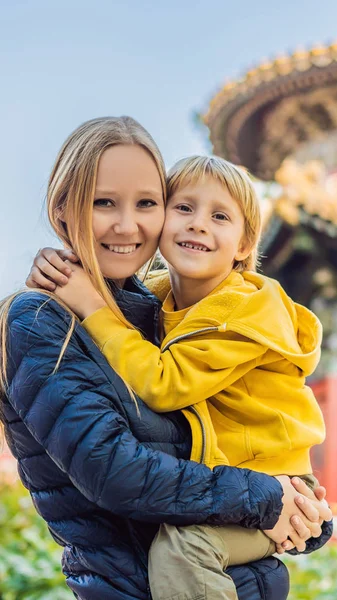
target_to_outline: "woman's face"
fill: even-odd
[[[155,163],[150,154],[139,145],[116,145],[105,150],[99,161],[93,211],[93,229],[97,259],[103,275],[108,278],[121,281],[137,272],[153,255],[157,249],[158,241],[164,222],[164,204],[162,186],[160,176]]]

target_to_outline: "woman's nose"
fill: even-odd
[[[138,225],[134,215],[128,212],[128,213],[123,214],[118,218],[113,227],[116,234],[120,235],[129,236],[136,234],[138,231]]]

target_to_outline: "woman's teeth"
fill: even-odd
[[[122,254],[128,254],[133,252],[136,250],[138,245],[136,244],[125,246],[114,245],[104,244],[103,242],[102,246],[107,249],[111,252]]]

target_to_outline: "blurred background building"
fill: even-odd
[[[289,56],[280,56],[272,62],[265,62],[247,73],[239,80],[227,83],[211,101],[208,112],[203,118],[209,130],[214,153],[245,167],[261,182],[263,205],[262,269],[265,274],[279,280],[291,297],[313,310],[321,319],[324,329],[322,358],[318,369],[310,381],[323,411],[327,428],[327,437],[325,443],[313,449],[312,456],[315,472],[327,490],[329,502],[337,502],[337,220],[337,42],[327,47],[319,46],[308,51],[300,50]]]

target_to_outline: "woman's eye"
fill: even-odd
[[[149,199],[143,199],[138,202],[138,207],[143,208],[147,208],[152,207],[157,205],[157,202],[153,200]]]
[[[113,206],[113,202],[109,199],[105,198],[94,199],[94,206],[101,207],[108,207]]]

